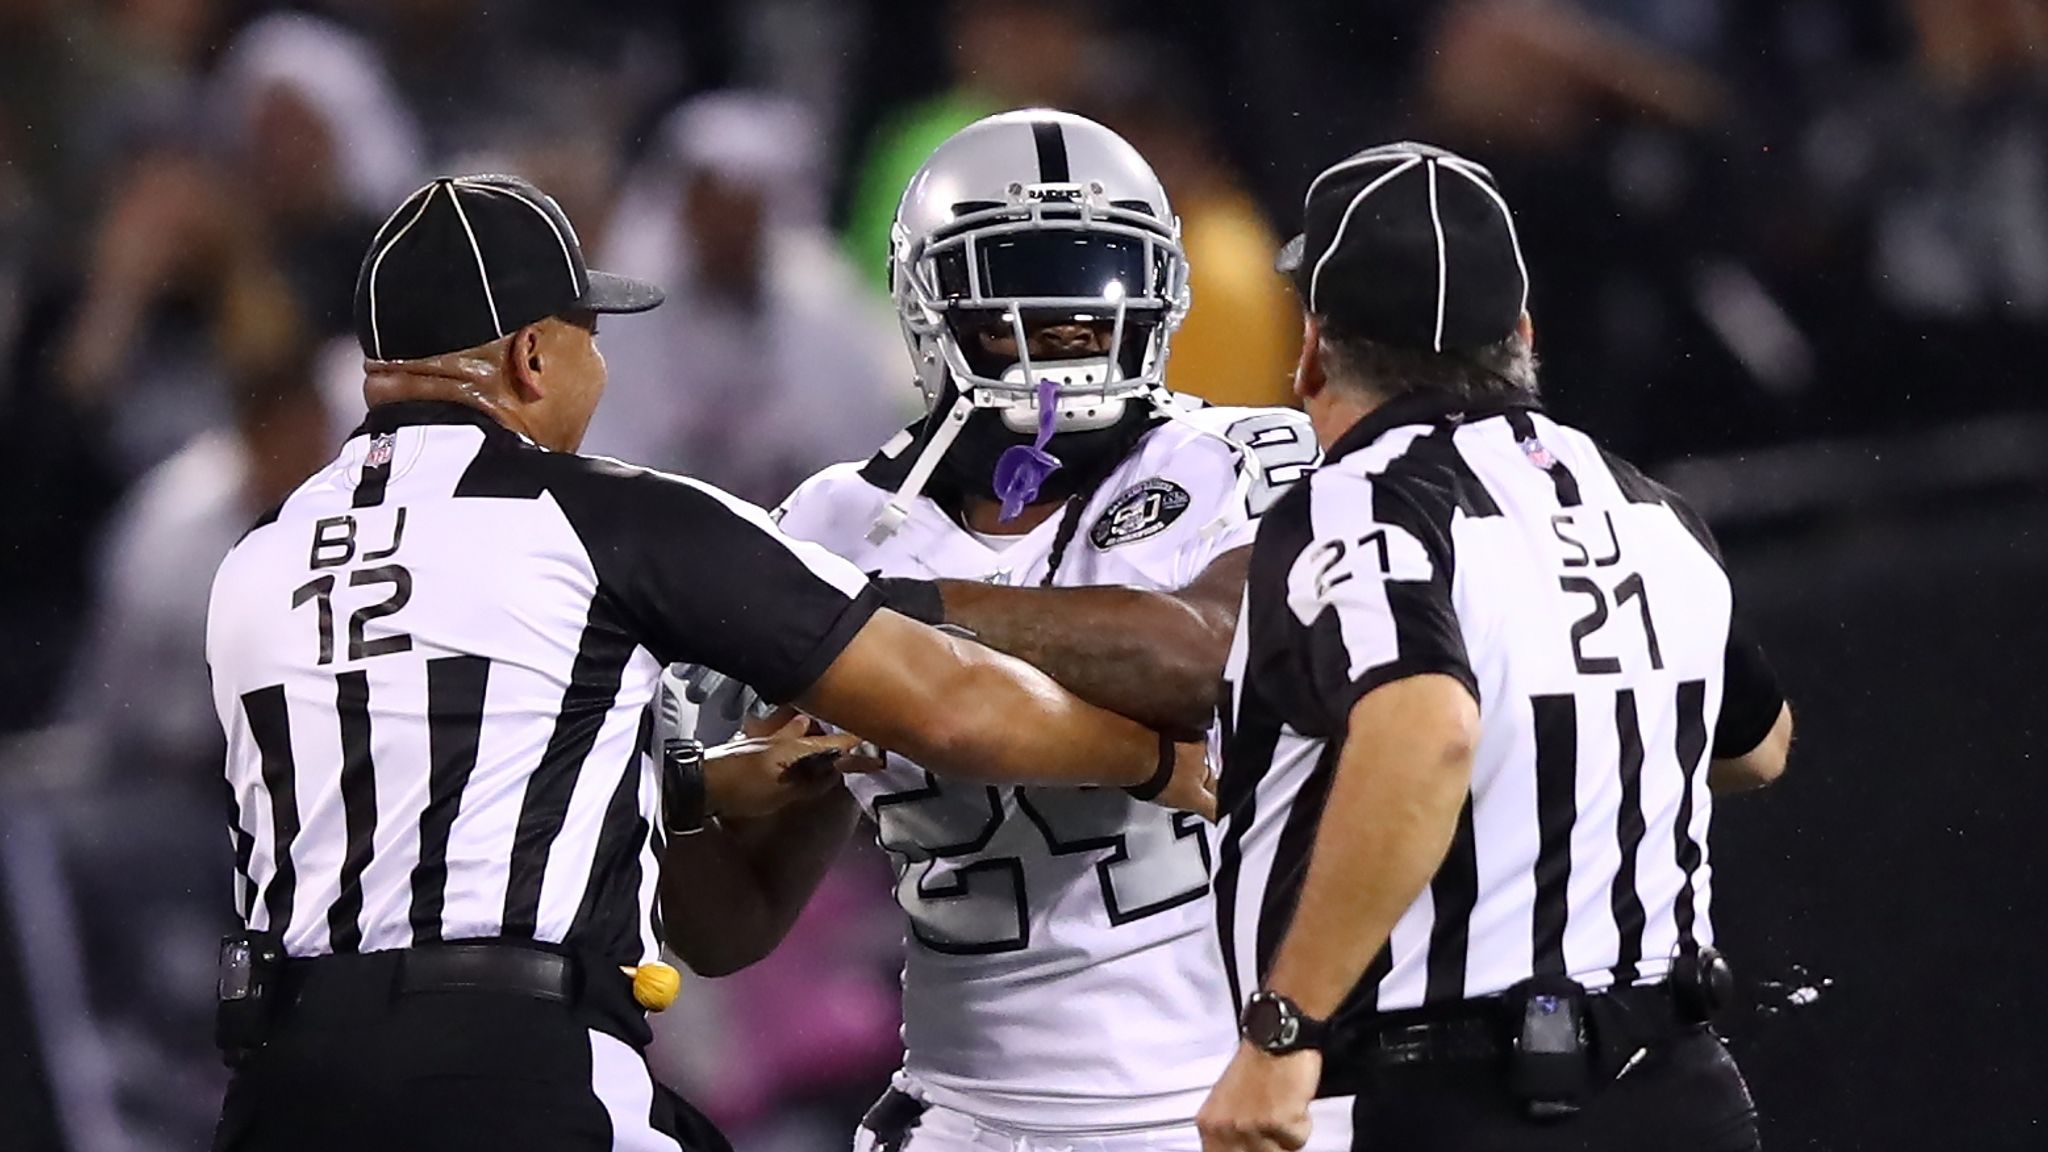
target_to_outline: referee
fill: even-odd
[[[224,944],[219,1039],[235,1069],[215,1142],[218,1150],[669,1150],[721,1142],[651,1083],[640,1051],[650,1036],[631,974],[654,965],[660,942],[652,907],[660,870],[656,771],[641,751],[660,669],[673,661],[706,664],[847,729],[962,775],[1125,785],[1192,801],[1205,767],[1142,726],[1082,704],[1024,665],[886,612],[858,569],[778,532],[763,513],[704,484],[574,454],[606,380],[594,340],[599,315],[657,306],[658,288],[587,269],[572,228],[552,199],[517,178],[439,179],[408,198],[376,234],[356,286],[356,329],[367,360],[368,418],[335,458],[250,531],[222,563],[211,594],[207,644],[216,704],[224,728],[241,931]],[[783,769],[851,739],[777,740],[694,768],[685,825],[709,812],[760,813],[816,785]]]
[[[1281,253],[1308,312],[1296,386],[1326,451],[1323,467],[1280,499],[1261,525],[1231,661],[1217,889],[1221,941],[1241,1011],[1241,1048],[1199,1117],[1208,1152],[1299,1147],[1311,1097],[1356,1095],[1354,1147],[1362,1150],[1755,1149],[1754,1110],[1739,1072],[1707,1022],[1730,977],[1713,946],[1708,832],[1714,795],[1770,782],[1784,769],[1792,718],[1761,656],[1734,623],[1729,582],[1705,525],[1675,496],[1539,409],[1521,252],[1510,212],[1486,168],[1435,147],[1400,143],[1359,153],[1319,174],[1305,197],[1305,232]]]

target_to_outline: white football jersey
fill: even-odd
[[[941,780],[893,755],[886,770],[848,781],[897,866],[897,900],[909,918],[903,1006],[906,1077],[936,1103],[997,1124],[1037,1131],[1095,1131],[1188,1122],[1234,1051],[1236,1031],[1208,897],[1211,850],[1206,822],[1104,789],[994,787]],[[1216,556],[1252,543],[1258,512],[1317,459],[1314,438],[1302,413],[1281,409],[1203,408],[1151,429],[1089,500],[1054,583],[1173,590],[1191,583]],[[831,467],[799,487],[778,515],[785,533],[824,545],[863,569],[892,576],[969,579],[1032,587],[1044,581],[1060,515],[1025,535],[984,542],[929,499],[917,500],[899,531],[878,546],[866,534],[891,492],[877,483],[908,446],[901,437],[872,462]],[[1262,467],[1249,467],[1232,441],[1254,452]]]

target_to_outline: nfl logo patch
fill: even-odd
[[[1548,471],[1557,465],[1556,459],[1546,446],[1537,438],[1530,437],[1520,441],[1520,446],[1526,457],[1535,467]]]
[[[395,434],[388,433],[374,436],[365,459],[364,468],[370,468],[388,466],[393,458],[395,446]]]

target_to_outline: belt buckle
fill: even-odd
[[[1411,1064],[1427,1062],[1433,1053],[1432,1032],[1429,1024],[1415,1024],[1381,1031],[1376,1037],[1375,1048],[1380,1061],[1389,1064]]]

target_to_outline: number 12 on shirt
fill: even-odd
[[[396,614],[408,604],[413,590],[412,573],[401,564],[390,563],[348,571],[346,588],[389,587],[383,599],[362,604],[348,615],[346,660],[351,662],[411,650],[412,642],[410,634],[398,630],[374,637],[368,634],[371,621]],[[354,515],[323,518],[316,523],[308,563],[313,570],[345,566],[359,559],[365,562],[386,560],[396,555],[403,544],[407,510],[402,506],[396,508],[388,544],[381,548],[358,551],[357,542],[360,527]],[[335,663],[336,641],[334,598],[338,584],[337,573],[319,574],[293,591],[291,605],[295,610],[311,602],[315,609],[318,666]]]

